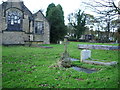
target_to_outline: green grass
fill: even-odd
[[[3,78],[2,76],[2,82],[3,88],[117,88],[118,86],[118,70],[117,66],[108,66],[94,65],[82,63],[78,61],[73,62],[74,65],[81,66],[81,67],[93,69],[93,68],[99,70],[98,72],[93,73],[89,74],[84,72],[80,72],[76,71],[71,68],[67,68],[67,69],[60,67],[52,67],[50,66],[55,65],[60,58],[64,50],[64,46],[62,45],[57,44],[53,44],[49,45],[43,45],[46,46],[51,46],[54,48],[45,48],[33,47],[15,46],[11,46],[7,47],[3,46],[2,49],[2,71]],[[96,59],[110,61],[118,61],[118,51],[110,50],[92,50],[92,58]],[[68,44],[68,49],[70,56],[70,57],[78,59],[80,58],[80,54],[81,50],[79,48],[78,50],[77,44],[82,44],[79,42],[70,42],[69,46]]]

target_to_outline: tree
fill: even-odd
[[[85,31],[86,17],[86,16],[83,11],[82,13],[81,10],[78,10],[77,12],[69,14],[68,17],[69,22],[75,29],[74,33],[75,31],[74,35],[76,39],[77,38],[78,41],[79,39],[84,32]]]
[[[90,2],[82,2],[85,4],[90,7],[90,8],[94,10],[94,12],[97,12],[99,14],[103,14],[104,15],[108,13],[112,15],[113,17],[113,15],[120,14],[120,7],[119,7],[115,4],[115,0],[90,0]],[[91,2],[92,2],[92,3],[91,4]]]
[[[94,16],[90,14],[86,14],[86,24],[89,25],[94,25],[95,21],[95,17]]]
[[[50,10],[56,6],[54,5],[56,4],[53,3],[49,4],[48,8],[47,6],[46,17],[48,17],[49,13]]]
[[[70,24],[68,24],[67,27],[67,34],[69,37],[69,39],[73,39],[74,37],[75,32],[75,28]]]
[[[48,10],[46,13],[46,16],[49,22],[51,27],[50,30],[50,42],[52,43],[56,43],[60,41],[61,39],[62,41],[66,33],[66,31],[64,21],[64,13],[62,9],[61,5],[58,5],[54,7],[54,4],[50,4],[48,7],[47,11]]]
[[[118,19],[114,20],[112,22],[113,33],[114,31],[113,35],[115,38],[115,40],[117,40],[119,44],[120,42],[120,20]],[[115,31],[116,27],[117,28],[116,32],[117,31],[116,33]]]
[[[104,19],[104,20],[106,23],[107,30],[106,31],[106,42],[110,41],[109,40],[109,35],[111,27],[111,21],[115,19],[116,19],[116,16],[117,18],[119,14],[120,16],[120,7],[119,7],[116,5],[114,0],[100,0],[102,1],[96,0],[90,0],[90,2],[83,2],[84,4],[88,6],[95,12],[101,16],[98,18]],[[91,2],[93,3],[90,3]]]

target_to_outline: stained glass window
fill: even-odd
[[[9,11],[7,14],[7,21],[8,27],[7,25],[7,30],[17,31],[21,31],[22,29],[22,24],[21,26],[22,22],[22,15],[17,11]]]

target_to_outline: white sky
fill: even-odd
[[[68,22],[67,18],[68,14],[73,13],[71,12],[75,12],[75,10],[81,9],[87,13],[93,14],[95,13],[90,12],[90,10],[84,7],[84,5],[80,2],[85,1],[86,2],[90,0],[21,0],[25,2],[24,3],[32,13],[34,13],[41,9],[42,9],[45,11],[43,12],[45,16],[45,14],[46,10],[49,4],[54,3],[55,5],[60,4],[62,7],[64,12],[65,20],[66,24]],[[3,1],[7,1],[5,0],[0,0],[0,5],[2,2]],[[117,2],[115,3],[118,4],[116,3],[120,0],[113,0]]]

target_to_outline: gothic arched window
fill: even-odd
[[[20,12],[17,10],[10,10],[12,11],[8,11],[7,14],[6,18],[7,22],[7,30],[12,31],[22,31],[22,17],[21,12]]]

